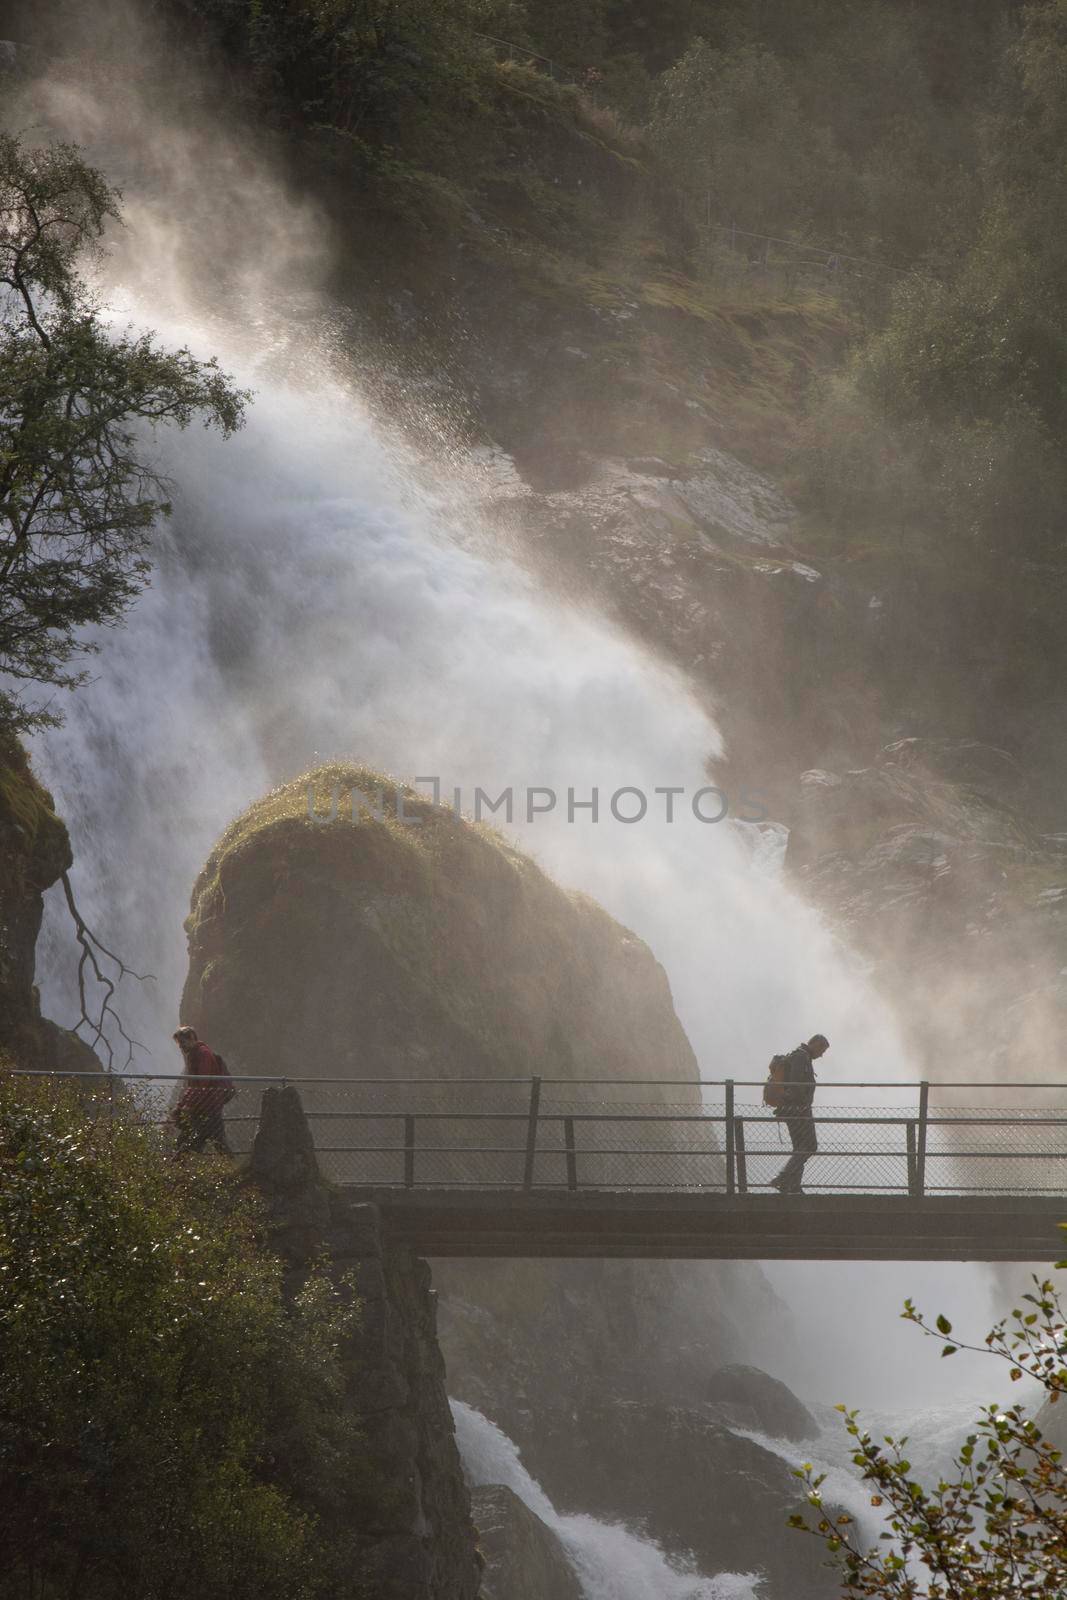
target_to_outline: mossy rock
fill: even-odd
[[[56,813],[53,798],[35,777],[26,751],[13,738],[0,741],[0,1041],[22,1068],[96,1071],[100,1064],[90,1048],[72,1034],[40,1016],[38,994],[34,984],[36,945],[43,913],[43,894],[72,864],[71,844],[65,825]]]
[[[56,813],[53,797],[39,782],[32,771],[26,751],[16,741],[5,741],[0,747],[0,833],[8,866],[16,859],[27,884],[42,890],[50,886],[71,865],[72,855],[67,829]]]
[[[236,820],[220,839],[195,886],[189,920],[190,968],[182,1015],[221,1048],[236,1069],[288,1076],[328,1076],[643,1077],[696,1081],[696,1059],[675,1014],[665,973],[644,944],[585,896],[566,892],[494,829],[470,822],[376,772],[347,763],[323,766],[270,793]],[[353,821],[351,794],[363,795],[379,816],[359,804]]]

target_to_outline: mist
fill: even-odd
[[[245,431],[227,444],[196,430],[159,439],[160,460],[176,484],[174,521],[159,534],[154,581],[120,632],[107,635],[94,681],[65,707],[66,725],[35,740],[34,758],[72,832],[75,886],[86,919],[155,981],[123,987],[120,1004],[143,1070],[174,1071],[170,1044],[186,964],[182,921],[195,875],[225,824],[270,786],[330,757],[354,757],[407,780],[437,776],[445,792],[549,787],[560,796],[680,787],[689,796],[713,780],[723,741],[703,698],[680,674],[589,609],[560,604],[494,542],[479,518],[479,470],[442,423],[439,450],[414,452],[369,407],[364,351],[352,341],[352,317],[325,292],[331,238],[319,214],[264,162],[260,146],[202,115],[194,132],[167,121],[165,101],[142,101],[133,83],[108,99],[67,80],[36,85],[20,115],[37,130],[76,139],[104,167],[122,148],[127,217],[101,287],[117,325],[129,321],[219,360],[255,393]],[[700,824],[685,806],[671,825],[657,808],[631,826],[601,808],[599,821],[553,813],[509,831],[565,887],[585,891],[648,943],[663,965],[705,1078],[762,1079],[768,1056],[819,1029],[832,1039],[819,1093],[829,1104],[835,1081],[919,1077],[890,1006],[867,979],[862,965],[737,823]],[[970,1360],[924,1363],[917,1332],[893,1320],[907,1294],[986,1328],[988,1275],[974,1267],[840,1264],[768,1266],[795,1326],[786,1380],[820,1400],[883,1405],[982,1389]],[[45,1010],[62,1023],[76,1020],[72,950],[64,913],[53,892],[39,962]]]

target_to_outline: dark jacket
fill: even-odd
[[[777,1110],[776,1114],[784,1117],[810,1114],[813,1104],[816,1081],[813,1059],[807,1045],[802,1043],[786,1056],[786,1070],[785,1079],[788,1089],[784,1102]]]
[[[233,1095],[233,1087],[226,1068],[219,1058],[202,1042],[198,1042],[185,1057],[185,1075],[182,1092],[175,1111],[178,1116],[189,1113],[200,1116],[209,1116],[221,1110]],[[196,1083],[197,1078],[215,1079],[215,1082]]]

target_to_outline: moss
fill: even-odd
[[[320,766],[268,794],[225,830],[196,884],[189,920],[191,970],[182,1013],[245,1069],[307,1075],[308,1037],[328,1036],[334,1071],[359,1070],[368,1055],[387,1071],[512,1076],[526,1069],[567,1075],[578,1060],[594,1075],[605,1059],[629,1064],[624,1075],[638,1076],[654,1062],[677,1079],[693,1074],[693,1056],[673,1011],[665,976],[648,949],[591,901],[562,889],[492,827],[476,823],[359,764],[340,762]],[[382,802],[380,815],[351,814],[351,792]],[[309,788],[321,821],[308,815]],[[341,801],[330,821],[334,791]]]
[[[430,877],[442,853],[442,827],[451,822],[460,830],[468,827],[480,841],[495,848],[516,864],[526,862],[496,831],[484,825],[458,823],[451,812],[435,805],[424,795],[386,775],[359,764],[339,761],[323,764],[274,789],[237,818],[219,839],[197,884],[198,900],[214,893],[227,860],[272,829],[281,831],[297,850],[303,840],[330,832],[346,836],[354,824],[372,832],[383,831],[399,854],[424,880]],[[358,825],[353,818],[352,795],[358,795]],[[330,817],[337,796],[336,817]]]
[[[33,889],[42,889],[51,885],[70,864],[70,845],[66,827],[56,812],[52,795],[39,782],[33,773],[26,751],[15,740],[5,740],[0,746],[0,831],[10,863],[15,856],[23,858],[22,879]]]

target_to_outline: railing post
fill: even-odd
[[[747,1172],[747,1156],[745,1144],[744,1119],[739,1117],[735,1121],[735,1134],[737,1169],[737,1189],[740,1194],[748,1193]]]
[[[906,1122],[907,1184],[909,1195],[914,1198],[918,1196],[916,1138],[916,1124],[914,1120]]]
[[[407,1114],[404,1118],[404,1185],[409,1188],[414,1186],[415,1182],[415,1115]]]
[[[541,1082],[539,1075],[531,1078],[531,1087],[526,1146],[523,1188],[529,1190],[533,1187]]]
[[[736,1191],[735,1158],[734,1080],[727,1080],[725,1086],[726,1148],[726,1191],[728,1196],[733,1196]]]
[[[564,1134],[566,1154],[567,1188],[572,1191],[577,1190],[577,1172],[574,1121],[572,1117],[565,1117],[564,1122]]]
[[[917,1198],[923,1198],[925,1191],[925,1171],[927,1140],[929,1081],[923,1080],[920,1085],[919,1112],[917,1141],[915,1194]]]

